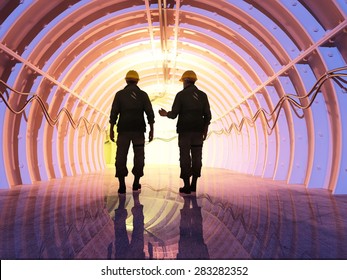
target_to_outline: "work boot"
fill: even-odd
[[[190,187],[184,186],[185,187],[181,187],[179,190],[180,193],[189,194],[191,193]]]
[[[119,186],[118,193],[121,194],[125,194],[126,192],[125,178],[124,177],[120,177],[118,178],[119,180]]]
[[[191,192],[196,192],[197,181],[198,177],[193,176],[192,181],[190,187]]]
[[[140,178],[135,176],[133,184],[133,191],[137,191],[141,190],[141,184],[139,182]]]
[[[136,184],[138,185],[133,184],[133,191],[140,191],[141,189],[141,184]]]
[[[180,193],[189,194],[191,193],[190,186],[189,178],[185,178],[183,179],[184,183],[184,186],[181,188],[179,190]]]

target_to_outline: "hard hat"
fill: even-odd
[[[181,81],[181,82],[187,79],[190,80],[195,81],[197,80],[197,76],[194,71],[190,70],[186,70],[188,71],[185,71],[179,81]]]
[[[139,76],[137,72],[135,70],[131,70],[127,72],[125,79],[139,80]]]

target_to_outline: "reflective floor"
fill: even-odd
[[[131,189],[132,175],[127,178],[128,191],[126,195],[119,195],[113,168],[109,168],[100,173],[41,182],[28,186],[18,186],[11,190],[0,190],[0,259],[6,259],[347,259],[347,196],[332,196],[328,191],[320,189],[306,189],[301,186],[288,186],[284,183],[237,174],[227,170],[204,168],[202,177],[198,182],[197,195],[181,196],[178,192],[181,182],[177,166],[146,166],[141,192],[133,193]]]

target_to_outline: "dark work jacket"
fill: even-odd
[[[144,113],[146,114],[149,125],[154,123],[154,114],[152,106],[148,96],[146,92],[142,91],[136,84],[128,84],[124,89],[117,92],[114,99],[112,106],[110,117],[110,124],[117,124],[117,132],[146,132],[146,125],[144,117]]]
[[[166,115],[173,120],[178,114],[177,129],[177,133],[186,132],[204,132],[204,127],[209,125],[211,120],[211,114],[209,102],[207,96],[204,92],[200,90],[194,85],[189,85],[181,91],[177,93],[171,111]]]

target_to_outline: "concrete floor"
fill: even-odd
[[[237,174],[228,170],[203,168],[202,178],[198,181],[198,190],[195,195],[181,196],[178,192],[181,183],[177,166],[146,166],[140,194],[131,192],[132,174],[127,179],[128,189],[126,195],[119,196],[117,192],[118,187],[113,168],[108,168],[99,173],[41,182],[30,185],[17,186],[10,190],[0,190],[0,259],[6,259],[347,259],[347,196],[332,196],[328,191],[320,189],[306,189],[302,186],[289,186],[284,183]]]

